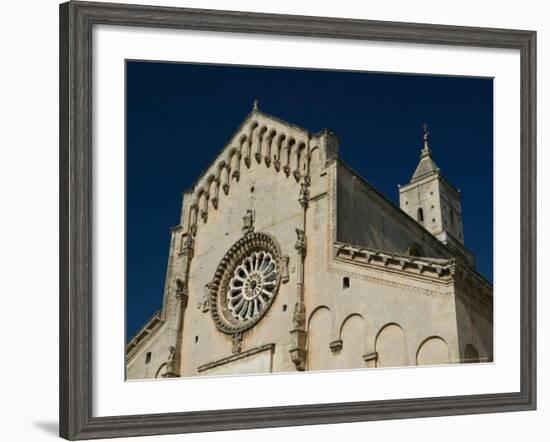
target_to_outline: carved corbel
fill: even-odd
[[[206,224],[208,217],[208,212],[209,196],[208,192],[204,192],[205,196],[205,203],[203,208],[201,208],[200,213],[200,215],[204,223],[205,222]]]
[[[276,171],[278,172],[280,171],[281,163],[277,156],[276,157],[275,155],[273,164]]]
[[[341,339],[333,341],[329,345],[329,347],[332,353],[335,354],[339,352],[343,349],[343,342]]]
[[[231,177],[233,178],[237,181],[239,181],[240,177],[240,169],[241,153],[238,153],[236,159],[236,163],[235,170],[232,171]]]
[[[166,365],[166,372],[161,376],[164,378],[171,378],[180,377],[179,373],[179,369],[177,361],[176,348],[173,346],[169,346],[169,354],[167,358]]]
[[[365,366],[369,368],[376,368],[378,357],[378,353],[374,351],[373,352],[369,352],[363,355],[362,357],[365,363]]]

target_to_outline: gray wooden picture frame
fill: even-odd
[[[267,14],[82,2],[70,2],[60,5],[60,398],[60,436],[70,440],[110,437],[136,436],[331,423],[529,410],[536,409],[536,32],[529,31],[386,22],[364,20]],[[92,413],[92,257],[93,249],[92,226],[92,172],[93,168],[92,131],[92,28],[97,24],[316,37],[493,48],[512,48],[520,51],[521,77],[521,255],[520,259],[521,285],[520,295],[521,337],[521,391],[492,394],[275,407],[124,416],[94,417]]]

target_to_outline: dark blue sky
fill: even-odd
[[[253,100],[257,98],[263,111],[315,132],[327,127],[335,131],[340,139],[340,157],[383,193],[398,205],[398,185],[408,182],[417,164],[422,146],[422,122],[428,122],[430,127],[430,145],[436,162],[449,182],[461,190],[465,243],[476,256],[478,271],[491,282],[493,277],[493,79],[386,74],[229,66],[139,62],[129,61],[127,67],[127,333],[129,340],[161,305],[169,249],[170,227],[178,224],[182,191],[188,188],[216,155],[251,109]]]

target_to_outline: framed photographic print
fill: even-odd
[[[60,313],[60,435],[69,440],[526,410],[536,408],[535,171],[535,32],[390,22],[80,2],[69,2],[60,6]]]

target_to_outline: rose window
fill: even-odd
[[[235,319],[242,321],[247,321],[262,313],[262,311],[268,307],[273,299],[278,277],[277,267],[273,257],[269,252],[262,251],[253,253],[244,259],[236,268],[230,282],[226,296],[227,298],[227,307]]]
[[[249,329],[263,317],[275,299],[281,279],[281,255],[278,245],[270,235],[256,232],[247,234],[231,247],[219,264],[212,283],[210,301],[212,307],[211,312],[217,327],[225,333],[235,333]]]

